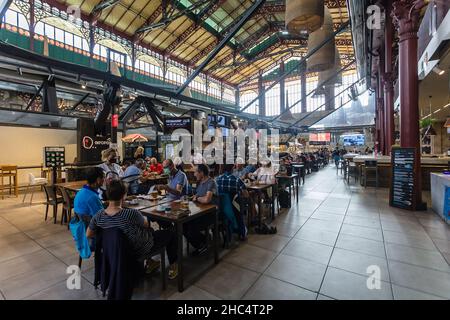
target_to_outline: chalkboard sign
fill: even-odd
[[[411,210],[415,210],[417,205],[416,202],[415,170],[414,172],[415,164],[415,158],[416,152],[415,148],[392,148],[392,156],[391,160],[392,170],[390,197],[390,206]]]
[[[61,167],[65,165],[65,148],[63,147],[44,147],[44,159],[45,167],[50,168],[57,168]]]

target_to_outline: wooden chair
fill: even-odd
[[[63,203],[63,199],[62,197],[57,195],[56,190],[54,186],[46,185],[45,184],[44,189],[44,190],[46,194],[47,201],[46,202],[46,206],[45,221],[47,220],[49,207],[50,205],[53,206],[53,216],[54,222],[56,225],[57,218],[58,204]]]
[[[17,198],[18,196],[18,181],[17,170],[17,166],[13,165],[1,165],[0,168],[0,184],[1,196],[3,200],[4,198],[4,191],[5,189],[9,189],[9,190],[10,195],[13,187],[14,189],[14,193]],[[4,182],[4,178],[9,178],[9,183],[5,185]],[[13,178],[13,182],[11,181]]]
[[[58,187],[63,199],[63,214],[61,220],[61,226],[63,223],[63,221],[67,222],[67,227],[69,230],[69,223],[72,215],[73,203],[73,198],[71,198],[67,190],[63,187]]]

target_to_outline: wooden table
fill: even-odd
[[[144,209],[153,207],[171,202],[171,200],[170,200],[165,197],[164,198],[156,200],[152,200],[142,199],[138,198],[138,204],[130,204],[124,203],[123,207],[126,208],[138,210],[142,210]]]
[[[289,180],[289,192],[292,197],[291,187],[294,185],[295,182],[295,186],[294,187],[296,191],[295,196],[296,194],[296,200],[298,204],[299,181],[299,176],[298,174],[286,175],[280,175],[282,174],[276,176],[276,178],[280,180]]]
[[[0,165],[0,173],[1,185],[0,183],[1,195],[2,199],[4,199],[4,189],[8,188],[8,186],[11,194],[11,189],[13,186],[15,196],[18,197],[18,180],[17,169],[18,169],[17,165]],[[9,178],[9,183],[8,185],[4,185],[4,178]],[[14,181],[14,184],[12,184],[11,179],[15,180]]]
[[[162,175],[156,175],[156,176],[148,174],[149,175],[143,176],[142,180],[145,182],[150,182],[154,183],[161,182],[167,182],[168,176]]]
[[[190,201],[189,206],[190,213],[187,215],[178,217],[176,213],[180,208],[180,203],[171,201],[170,204],[172,210],[171,213],[158,212],[155,207],[153,207],[141,210],[142,214],[153,220],[174,223],[176,227],[178,256],[178,291],[182,292],[184,289],[183,260],[183,225],[188,222],[209,214],[214,215],[214,263],[217,264],[219,260],[217,243],[218,245],[218,211],[216,206],[211,204],[202,204]]]
[[[253,185],[248,185],[246,186],[248,190],[256,191],[258,195],[257,204],[258,202],[258,217],[259,221],[258,224],[260,229],[262,224],[261,205],[260,207],[261,201],[261,195],[262,191],[267,190],[272,187],[272,194],[271,199],[272,203],[270,204],[272,205],[271,212],[272,218],[273,220],[275,216],[274,205],[274,196],[273,187],[277,185],[278,184],[251,184]]]
[[[57,187],[62,187],[70,191],[77,192],[83,188],[83,186],[87,184],[87,182],[86,180],[83,180],[79,181],[73,181],[71,182],[57,183],[53,185]]]

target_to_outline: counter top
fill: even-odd
[[[362,163],[367,160],[376,160],[379,162],[377,163],[386,164],[390,164],[391,162],[391,157],[389,156],[379,156],[375,157],[372,155],[360,155],[355,157],[354,156],[353,161],[356,163]],[[450,157],[433,158],[431,157],[421,157],[421,164],[430,164],[447,165],[450,160]]]
[[[432,172],[429,174],[433,175],[437,176],[437,177],[445,179],[450,180],[450,175],[439,173]]]
[[[450,175],[447,175],[439,173],[431,173],[431,192],[432,206],[433,210],[445,221],[450,224],[449,212],[445,212],[446,204],[445,206],[446,200],[446,190],[450,185]]]

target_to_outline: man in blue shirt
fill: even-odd
[[[89,220],[93,216],[98,212],[103,209],[103,205],[100,199],[100,194],[99,196],[98,190],[103,184],[105,175],[103,169],[99,167],[93,167],[88,170],[87,175],[87,184],[79,191],[77,193],[74,200],[74,209],[75,213],[81,217],[86,216],[85,218]]]
[[[129,187],[129,188],[128,192],[133,195],[134,195],[138,194],[140,182],[140,180],[142,176],[142,171],[145,169],[146,165],[144,160],[142,159],[137,159],[134,164],[133,164],[126,168],[122,181],[128,183]]]
[[[235,167],[233,173],[236,177],[241,178],[242,180],[246,179],[248,174],[250,173],[247,167],[245,167],[245,163],[242,158],[236,158],[236,162]]]
[[[163,161],[164,174],[169,175],[168,180],[168,185],[157,185],[156,188],[158,190],[165,190],[167,193],[167,198],[170,200],[178,200],[183,196],[188,194],[188,180],[186,174],[180,170],[176,168],[173,161],[169,159]]]

